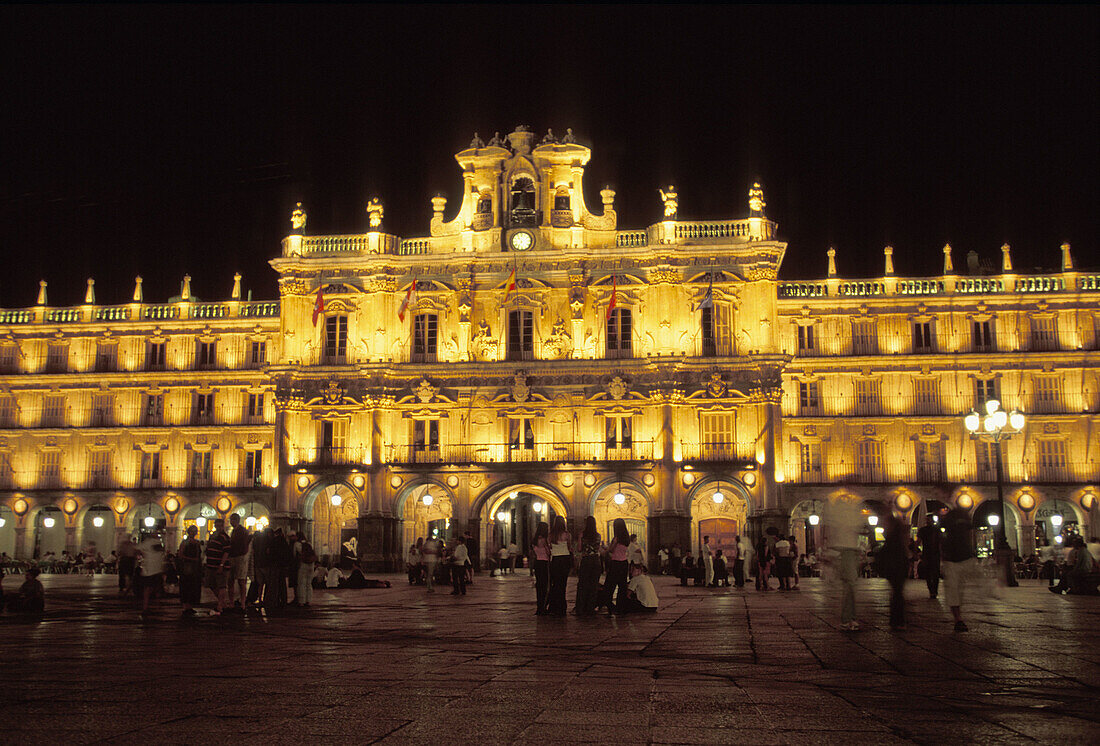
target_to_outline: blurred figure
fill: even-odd
[[[137,553],[140,559],[138,576],[140,581],[142,604],[141,618],[148,618],[151,600],[154,595],[162,592],[164,580],[166,561],[166,554],[162,538],[157,534],[151,534],[137,546]]]
[[[585,518],[585,524],[580,541],[580,564],[578,575],[574,613],[578,615],[590,615],[595,613],[598,607],[599,579],[603,567],[600,559],[601,537],[597,530],[595,517],[590,515]]]
[[[946,514],[941,521],[944,532],[941,550],[946,601],[955,621],[954,632],[966,632],[968,628],[961,616],[962,587],[964,583],[978,571],[973,525],[969,513],[961,507],[955,507]]]
[[[122,537],[117,548],[119,593],[124,595],[133,591],[133,581],[137,555],[137,550],[130,535],[126,534]]]
[[[854,495],[842,494],[827,503],[824,519],[823,546],[830,551],[836,566],[836,575],[841,588],[841,629],[848,631],[857,631],[861,628],[856,616],[855,585],[861,561],[860,534],[863,524],[863,518],[858,499]]]
[[[182,616],[191,616],[195,614],[194,607],[201,603],[202,581],[202,548],[197,538],[198,528],[193,524],[187,527],[186,536],[179,546],[178,553],[180,600],[183,607]]]
[[[909,525],[892,511],[885,518],[884,534],[885,539],[876,556],[879,574],[887,579],[891,587],[889,606],[889,621],[891,628],[896,631],[902,631],[906,629],[904,593],[904,586],[909,574],[908,548]]]
[[[917,537],[920,545],[921,555],[921,564],[930,598],[937,598],[940,579],[941,565],[942,532],[937,524],[934,516],[930,515],[926,517],[926,525],[919,529]]]

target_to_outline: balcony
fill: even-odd
[[[322,466],[345,465],[359,465],[365,463],[365,448],[356,447],[319,446],[317,447],[301,447],[293,449],[292,455],[296,459],[294,464],[312,464]]]
[[[752,441],[740,442],[726,441],[722,442],[699,443],[695,442],[681,442],[681,448],[683,460],[688,461],[702,461],[715,462],[719,461],[742,462],[750,462],[755,460],[756,450],[756,443]]]
[[[422,463],[432,464],[439,463],[457,464],[464,463],[515,463],[628,461],[649,460],[653,458],[653,445],[651,441],[638,442],[622,447],[609,447],[602,442],[535,443],[530,447],[516,447],[506,444],[465,444],[443,445],[438,449],[427,449],[413,445],[390,445],[387,452],[387,460],[391,463],[413,464]]]

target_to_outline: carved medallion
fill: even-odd
[[[421,403],[430,403],[434,398],[438,389],[429,382],[426,378],[421,378],[414,390],[415,394]]]
[[[330,380],[322,394],[325,403],[332,405],[338,404],[342,402],[344,393],[342,386],[336,380]]]
[[[706,385],[706,390],[709,396],[713,398],[721,398],[725,396],[727,392],[727,385],[719,373],[715,371],[711,373],[709,382]]]
[[[609,396],[616,400],[620,400],[625,397],[629,390],[629,383],[620,376],[616,375],[606,384],[606,390]]]
[[[525,371],[520,370],[515,373],[513,382],[510,388],[510,392],[513,400],[518,403],[527,402],[531,392],[530,388],[527,384],[527,376]]]

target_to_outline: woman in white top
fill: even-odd
[[[572,556],[572,538],[566,526],[564,517],[556,515],[549,537],[551,553],[550,578],[548,609],[549,615],[565,617],[567,611],[566,594],[566,586],[573,563]]]

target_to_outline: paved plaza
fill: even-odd
[[[804,579],[799,592],[682,588],[667,577],[655,579],[663,606],[656,615],[559,619],[534,616],[534,590],[527,574],[491,579],[482,573],[465,597],[453,598],[445,587],[431,595],[391,575],[392,589],[317,591],[311,608],[267,616],[202,617],[182,622],[174,599],[162,601],[153,621],[141,622],[135,608],[117,598],[114,576],[44,576],[49,613],[37,623],[0,616],[0,743],[259,743],[720,743],[817,744],[1094,742],[1100,730],[1100,598],[1055,596],[1036,580],[998,595],[985,589],[963,607],[971,632],[955,634],[942,601],[929,600],[922,582],[909,582],[909,630],[889,632],[884,580],[860,580],[860,632],[840,632],[836,595],[825,581]]]

